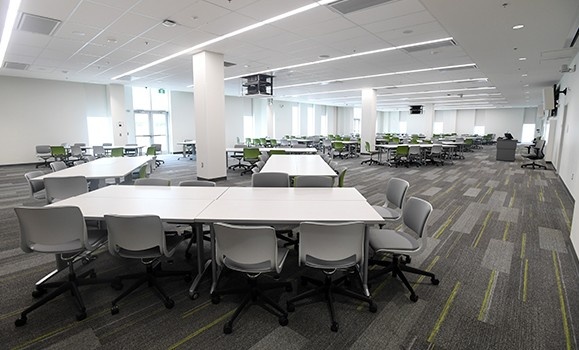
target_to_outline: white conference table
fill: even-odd
[[[313,148],[304,148],[294,147],[296,148],[288,147],[259,147],[259,151],[262,152],[269,152],[273,150],[280,150],[285,152],[286,153],[301,153],[303,154],[310,153],[314,154],[317,153],[317,149]],[[229,147],[225,149],[227,153],[243,153],[243,148],[239,148],[235,147],[233,148]],[[253,147],[246,147],[249,148],[255,148]]]
[[[262,173],[267,172],[280,172],[287,173],[292,177],[304,175],[309,175],[324,176],[337,177],[336,172],[318,155],[276,155],[274,154],[270,156],[260,172]]]
[[[237,188],[231,187],[198,215],[197,221],[208,223],[223,222],[241,224],[293,224],[297,225],[305,221],[326,222],[331,223],[353,221],[361,221],[368,225],[384,223],[383,219],[358,191],[354,188],[342,188],[336,187],[320,189],[304,188]],[[369,290],[367,285],[368,255],[368,234],[365,234],[365,251],[362,269],[364,294],[369,295]],[[215,250],[212,249],[212,282],[211,292],[215,290],[218,277],[215,261]],[[212,247],[215,247],[215,238],[212,231]]]
[[[103,220],[105,215],[158,215],[164,222],[185,223],[191,224],[194,228],[197,242],[203,242],[201,223],[197,225],[196,220],[201,211],[205,209],[210,203],[227,191],[228,187],[190,187],[168,186],[121,186],[109,186],[51,204],[50,206],[63,206],[70,205],[79,207],[85,219],[94,220]],[[202,244],[197,244],[197,274],[189,290],[190,296],[194,298],[198,295],[197,287],[209,265],[210,261],[205,262]],[[57,260],[57,271],[59,266]]]
[[[103,184],[105,179],[114,178],[116,183],[120,183],[120,179],[131,174],[134,170],[151,161],[153,158],[149,156],[138,156],[136,157],[110,157],[100,158],[95,160],[40,176],[39,179],[58,177],[83,176],[90,180],[99,180],[101,183],[99,187]]]
[[[385,221],[355,188],[262,188],[240,187],[186,187],[170,186],[166,187],[146,186],[109,186],[104,188],[54,203],[49,206],[61,206],[70,205],[79,207],[86,219],[102,220],[106,214],[127,215],[158,215],[163,221],[170,222],[194,223],[197,242],[202,242],[202,223],[224,222],[242,224],[272,224],[285,223],[297,225],[304,221],[331,222],[361,221],[367,224],[379,224]],[[202,245],[198,245],[198,273],[189,290],[190,296],[195,297],[199,283],[209,264],[215,261],[215,252],[212,248],[212,259],[204,262]],[[366,234],[365,259],[362,266],[364,291],[368,296],[367,279],[368,236]],[[213,291],[217,279],[215,266],[213,266]],[[215,242],[212,234],[212,247]]]

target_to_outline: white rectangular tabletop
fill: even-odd
[[[203,199],[186,199],[164,198],[124,198],[102,197],[91,197],[85,194],[49,204],[52,206],[63,206],[70,205],[79,207],[85,218],[90,219],[103,219],[105,214],[116,215],[158,215],[163,221],[182,222],[194,222],[198,214],[210,204],[213,200]]]
[[[335,171],[318,155],[274,155],[276,154],[270,156],[266,163],[263,167],[260,172],[282,172],[287,173],[291,176],[309,175],[326,176],[336,177],[337,175]]]
[[[135,157],[112,157],[102,158],[82,164],[71,167],[41,176],[40,178],[57,177],[84,176],[88,179],[95,179],[118,178],[126,176],[132,173],[132,171],[152,160],[152,158],[148,156],[139,156]]]
[[[305,188],[285,187],[281,188],[245,187],[230,187],[224,194],[219,197],[219,200],[254,201],[274,200],[287,201],[307,201],[311,200],[322,201],[366,201],[365,197],[353,187]]]
[[[383,223],[383,219],[372,207],[368,202],[356,200],[330,201],[324,200],[255,200],[251,201],[243,200],[227,200],[220,198],[213,202],[197,216],[197,220],[201,222],[255,223],[272,224],[282,223],[298,224],[304,221],[331,222],[361,221],[367,224]]]
[[[268,152],[272,150],[282,150],[286,152],[287,153],[317,153],[317,149],[313,148],[302,148],[280,147],[271,148],[264,147],[260,147],[259,150],[261,152]],[[243,153],[243,148],[226,148],[226,152],[235,153]]]
[[[216,199],[224,193],[229,187],[204,187],[158,186],[145,186],[123,185],[117,186],[108,186],[88,193],[83,196],[90,198],[117,198],[121,199],[125,198],[160,199],[187,199],[212,200]]]

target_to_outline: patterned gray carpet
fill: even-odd
[[[42,205],[43,201],[31,198],[23,174],[35,166],[0,166],[0,348],[30,349],[161,349],[166,348],[207,349],[578,349],[579,315],[579,266],[568,239],[574,202],[553,170],[521,170],[522,157],[513,163],[495,161],[495,147],[486,146],[449,165],[401,168],[360,165],[361,158],[337,160],[348,168],[345,185],[356,187],[371,204],[383,204],[386,180],[394,176],[404,178],[411,183],[408,195],[431,201],[434,211],[428,223],[428,247],[422,255],[414,258],[411,265],[434,271],[441,282],[436,287],[429,280],[408,275],[419,297],[415,304],[408,299],[409,294],[399,281],[390,276],[372,281],[371,290],[378,307],[378,313],[370,313],[365,306],[337,296],[336,308],[340,329],[338,333],[330,332],[326,304],[315,302],[302,305],[290,314],[288,327],[280,327],[276,319],[259,307],[248,308],[235,325],[233,335],[223,335],[221,327],[239,301],[240,297],[226,296],[219,305],[213,305],[208,294],[209,282],[202,283],[200,299],[190,300],[187,294],[188,284],[178,277],[162,281],[177,305],[168,311],[154,294],[144,287],[120,303],[121,313],[110,315],[110,301],[119,293],[106,285],[82,287],[81,291],[88,307],[88,319],[76,322],[74,305],[69,295],[62,296],[30,314],[27,326],[16,328],[14,322],[20,311],[34,301],[30,293],[36,280],[53,269],[53,257],[39,254],[24,254],[19,247],[19,230],[12,207],[20,205]],[[172,179],[174,183],[195,178],[195,162],[164,155],[165,162],[151,176]],[[141,269],[140,264],[113,258],[102,250],[91,264],[103,278]],[[296,280],[303,273],[318,276],[315,271],[298,271],[295,252],[291,252],[281,277],[293,282],[295,289],[290,293],[271,293],[272,297],[283,302],[304,289]],[[250,178],[230,170],[227,180],[217,183],[224,186],[249,186]],[[177,269],[194,265],[194,260],[186,261],[181,250],[170,267]],[[223,281],[227,284],[241,281],[234,273],[227,273]]]

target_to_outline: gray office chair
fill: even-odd
[[[314,284],[316,288],[307,291],[292,298],[287,301],[287,310],[293,312],[297,301],[303,300],[319,294],[324,296],[329,308],[331,321],[331,330],[337,333],[339,325],[336,320],[333,299],[333,294],[336,293],[368,303],[370,312],[377,312],[377,306],[370,298],[360,293],[339,286],[341,282],[349,278],[349,274],[332,281],[332,276],[337,270],[358,269],[364,257],[364,246],[365,224],[361,222],[329,223],[304,222],[300,226],[300,241],[298,259],[300,265],[322,270],[325,276],[324,282],[305,276],[301,276],[302,284],[309,283]]]
[[[290,187],[290,179],[288,174],[280,172],[267,172],[265,173],[256,173],[252,174],[252,187]]]
[[[44,166],[48,168],[49,164],[48,160],[52,158],[52,154],[50,145],[36,145],[36,156],[44,161],[43,162],[36,165],[36,169],[40,166]]]
[[[547,167],[545,165],[535,162],[544,158],[544,152],[545,140],[538,140],[534,147],[533,148],[533,153],[527,155],[523,155],[523,157],[528,159],[532,161],[531,163],[528,163],[521,165],[521,168],[531,167],[533,169],[537,168],[542,169],[546,169]]]
[[[171,185],[171,181],[167,179],[155,178],[139,178],[134,181],[134,185],[155,186],[169,186]]]
[[[245,273],[247,277],[247,286],[235,288],[221,289],[217,288],[211,295],[211,299],[214,304],[219,303],[222,295],[235,294],[244,294],[243,300],[232,316],[225,324],[223,330],[226,335],[233,331],[233,323],[249,302],[256,303],[269,312],[277,316],[280,325],[285,326],[289,323],[286,311],[265,294],[265,291],[277,288],[284,288],[288,292],[292,290],[291,283],[287,282],[274,282],[258,284],[257,280],[260,275],[272,272],[279,275],[288,253],[287,249],[278,247],[274,228],[267,226],[240,226],[221,223],[214,223],[214,229],[216,248],[216,261],[220,270],[226,267],[232,270]]]
[[[138,148],[135,148],[139,145],[135,143],[128,143],[127,145],[126,143],[124,150],[124,154],[127,156],[137,156],[139,151],[138,152]]]
[[[28,183],[31,191],[31,197],[35,199],[45,199],[46,197],[45,193],[43,192],[45,188],[44,181],[41,179],[35,179],[36,177],[44,175],[44,172],[38,170],[25,173],[24,176]],[[39,192],[42,196],[36,196]]]
[[[83,176],[71,176],[69,177],[48,177],[44,179],[44,183],[46,195],[47,203],[50,204],[60,200],[79,195],[88,192],[88,184],[86,178]]]
[[[237,164],[230,165],[227,169],[235,170],[239,168],[246,169],[246,165],[242,163],[243,157],[243,148],[247,147],[247,145],[238,143],[239,144],[234,145],[234,148],[239,148],[239,151],[235,152],[230,157],[238,161]]]
[[[154,144],[150,145],[155,147],[156,156],[157,155],[162,153],[162,145],[160,144]],[[164,160],[157,158],[155,158],[155,162],[157,167],[165,163]]]
[[[106,152],[105,151],[104,146],[98,145],[96,145],[92,147],[93,156],[97,158],[101,158],[106,156]]]
[[[14,322],[17,327],[27,324],[27,315],[56,297],[62,294],[66,295],[70,293],[74,297],[78,312],[75,318],[80,321],[87,317],[86,308],[78,289],[79,286],[100,283],[108,283],[108,281],[97,279],[94,270],[88,270],[77,276],[74,267],[75,259],[87,252],[92,252],[106,242],[107,234],[105,230],[87,230],[84,218],[79,208],[70,206],[61,207],[19,207],[14,209],[20,226],[21,236],[21,249],[27,253],[37,252],[58,255],[60,260],[68,266],[68,276],[66,280],[61,282],[44,282],[36,286],[36,290],[32,294],[34,298],[39,298],[48,292],[48,288],[56,288],[32,305],[21,312],[20,317]],[[50,315],[43,318],[50,323]]]
[[[304,175],[294,177],[294,187],[333,187],[334,182],[334,178],[329,176]]]
[[[386,261],[379,259],[370,258],[370,264],[383,266],[384,268],[371,275],[371,279],[392,272],[395,277],[399,277],[403,283],[410,292],[410,300],[416,302],[418,297],[405,276],[403,271],[430,277],[432,285],[438,285],[439,281],[433,273],[421,270],[407,265],[400,260],[402,255],[416,255],[422,252],[426,246],[426,231],[427,221],[432,211],[432,205],[425,200],[414,197],[410,197],[404,207],[402,216],[404,224],[406,228],[400,231],[383,229],[370,229],[369,236],[370,246],[374,252],[380,254],[385,253],[392,254],[392,261]]]
[[[186,281],[191,279],[191,271],[165,271],[161,269],[161,258],[166,257],[171,257],[179,244],[183,241],[183,237],[176,235],[166,235],[160,217],[153,215],[127,216],[112,215],[104,215],[108,232],[108,245],[109,251],[112,255],[132,259],[139,259],[146,267],[146,272],[124,275],[115,277],[113,284],[116,290],[122,288],[122,280],[129,279],[137,279],[135,283],[130,286],[112,301],[111,314],[116,314],[120,311],[117,303],[146,282],[163,301],[166,308],[170,309],[174,306],[174,302],[165,292],[157,281],[158,277],[179,276],[185,276]]]
[[[65,169],[68,167],[64,161],[54,161],[53,163],[52,161],[49,165],[52,171],[54,172]]]
[[[84,154],[80,145],[78,144],[74,144],[76,145],[71,146],[68,161],[73,163],[76,161],[83,160],[84,158]]]
[[[398,220],[402,215],[402,210],[404,202],[405,196],[409,187],[409,183],[405,180],[398,178],[391,178],[388,182],[386,188],[386,200],[382,206],[372,206],[385,220],[392,221]]]

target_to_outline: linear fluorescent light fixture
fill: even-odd
[[[0,67],[4,61],[5,56],[6,52],[12,33],[16,19],[21,0],[11,0],[9,3],[3,30],[0,42]]]
[[[297,87],[312,85],[316,85],[333,82],[334,81],[348,81],[365,79],[397,75],[419,73],[440,70],[452,69],[468,67],[472,67],[476,65],[475,63],[470,63],[468,64],[457,65],[438,67],[426,68],[413,70],[393,72],[377,74],[344,78],[340,78],[331,80],[323,81],[309,82],[297,84],[281,86],[277,86],[276,89],[278,90],[286,88]]]
[[[124,76],[133,74],[180,56],[187,54],[207,46],[241,34],[278,21],[310,10],[315,8],[335,2],[336,0],[322,0],[301,7],[256,23],[223,35],[170,55],[119,75],[112,78],[112,80],[116,80]]]
[[[347,55],[324,59],[307,62],[288,66],[273,68],[266,70],[225,78],[226,81],[243,77],[243,76],[259,74],[278,71],[299,68],[317,64],[321,64],[335,61],[368,55],[380,53],[402,49],[406,48],[422,46],[447,41],[451,41],[454,39],[451,37],[445,37],[447,38],[435,39],[433,40],[403,45],[385,48],[356,53]],[[277,90],[280,87],[276,87]]]

